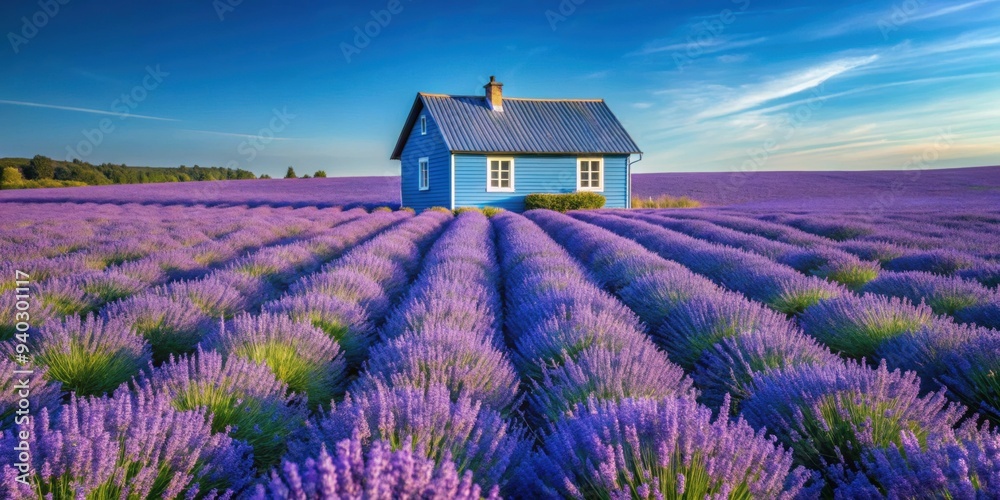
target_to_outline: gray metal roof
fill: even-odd
[[[503,98],[503,111],[490,110],[484,96],[456,96],[420,93],[418,94],[391,158],[399,159],[414,124],[422,109],[426,108],[443,133],[446,144],[452,152],[562,154],[637,154],[642,152],[603,100],[541,99]]]

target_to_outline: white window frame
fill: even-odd
[[[515,192],[515,162],[513,157],[487,157],[486,166],[486,192]],[[510,186],[506,188],[502,187],[493,187],[491,184],[491,177],[492,173],[491,166],[494,161],[509,161],[510,165],[510,177],[509,175]]]
[[[421,115],[420,118],[420,127],[421,135],[426,135],[427,133],[427,120],[426,115]]]
[[[418,159],[418,187],[419,191],[425,191],[429,190],[429,182],[430,178],[429,165],[429,157],[423,157]]]
[[[602,192],[604,191],[605,183],[605,163],[603,157],[582,157],[577,158],[576,167],[576,185],[577,191]],[[586,187],[582,187],[581,182],[581,175],[582,163],[585,162],[599,162],[599,187],[595,188],[590,186]]]

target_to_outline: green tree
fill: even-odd
[[[43,179],[52,179],[54,175],[54,167],[50,158],[40,155],[36,155],[29,163],[24,173],[25,177],[32,180]]]
[[[316,171],[313,177],[318,178],[326,178],[327,176],[326,172],[323,170],[320,170]]]
[[[263,179],[271,179],[273,178],[269,175],[267,174],[263,174],[258,178]]]
[[[287,179],[293,179],[297,178],[297,176],[292,166],[289,166],[287,170],[286,174],[284,178]]]

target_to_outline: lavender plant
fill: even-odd
[[[264,305],[264,312],[276,314],[284,314],[296,322],[310,324],[326,333],[330,338],[336,341],[344,353],[346,362],[352,366],[357,365],[364,357],[370,345],[374,342],[376,335],[371,326],[365,311],[360,305],[326,295],[311,293],[303,295],[288,295],[277,301],[273,301]]]
[[[746,331],[763,330],[779,335],[795,327],[784,316],[758,303],[751,302],[739,294],[727,293],[711,299],[694,299],[673,310],[653,333],[674,361],[690,371],[704,352],[723,339],[735,336]]]
[[[649,341],[626,345],[619,350],[612,350],[596,347],[586,349],[573,356],[564,353],[562,363],[543,367],[541,380],[536,382],[528,397],[532,416],[538,420],[538,426],[542,426],[542,422],[556,422],[580,404],[592,399],[600,401],[620,401],[626,399],[661,399],[669,396],[693,399],[695,394],[691,381],[680,367],[669,362]]]
[[[278,463],[285,450],[287,438],[301,425],[307,415],[303,401],[294,395],[289,395],[287,385],[277,380],[268,366],[233,357],[225,359],[218,352],[199,350],[195,354],[171,360],[137,382],[137,390],[148,398],[166,396],[174,408],[181,411],[201,409],[207,411],[213,432],[226,432],[232,437],[243,441],[252,446],[255,464],[263,470]]]
[[[211,319],[207,316],[191,301],[182,297],[170,298],[152,294],[145,294],[113,303],[103,309],[101,315],[107,320],[117,320],[127,325],[150,344],[154,363],[159,364],[167,360],[170,356],[190,353],[211,327]]]
[[[249,484],[252,476],[252,464],[249,447],[222,434],[213,434],[204,411],[176,411],[165,398],[136,395],[122,389],[112,398],[72,398],[56,416],[45,407],[28,426],[28,445],[31,449],[29,485],[13,480],[19,473],[15,468],[18,439],[13,433],[4,433],[0,438],[3,482],[0,486],[0,497],[9,498],[165,498],[206,495],[231,495]]]
[[[511,468],[519,462],[530,448],[521,429],[507,423],[496,412],[482,408],[467,397],[462,397],[453,402],[447,387],[439,386],[416,390],[404,387],[390,388],[378,385],[375,390],[349,394],[342,404],[333,404],[330,414],[308,422],[302,439],[290,442],[288,459],[299,462],[310,456],[322,445],[332,450],[341,440],[357,437],[364,447],[375,441],[386,441],[393,450],[408,449],[420,450],[438,465],[449,460],[454,461],[458,472],[473,471],[480,485],[489,489],[505,480]]]
[[[884,362],[875,370],[858,363],[836,364],[821,366],[799,366],[771,372],[756,379],[750,395],[742,404],[742,415],[755,428],[766,428],[783,444],[792,449],[799,463],[823,472],[830,486],[856,473],[864,473],[865,459],[875,450],[901,446],[904,431],[912,433],[924,442],[931,435],[949,432],[965,411],[961,406],[949,403],[943,391],[920,397],[920,383],[914,372],[889,371]]]
[[[99,395],[110,392],[137,374],[149,362],[151,354],[150,346],[125,323],[118,320],[106,320],[92,315],[83,319],[73,316],[60,321],[50,320],[31,337],[35,364],[47,367],[46,379],[61,382],[63,390],[75,392],[79,395]]]
[[[941,379],[958,398],[970,407],[983,412],[996,422],[1000,422],[1000,332],[992,330],[980,330],[971,336],[968,342],[957,347],[944,356],[944,372]]]
[[[408,333],[372,348],[365,369],[365,374],[352,387],[351,392],[357,394],[367,391],[375,391],[380,386],[420,389],[443,386],[448,388],[453,402],[465,396],[479,402],[485,407],[506,414],[518,401],[518,377],[504,353],[494,346],[492,340],[488,337],[465,330],[445,329],[431,329],[415,333]]]
[[[337,443],[333,456],[327,453],[326,445],[321,446],[318,458],[307,458],[303,463],[285,462],[280,470],[273,471],[266,485],[259,485],[251,498],[256,500],[275,499],[305,500],[315,498],[432,499],[438,500],[457,499],[477,500],[483,497],[481,488],[473,480],[472,470],[459,475],[453,462],[444,461],[439,465],[416,452],[404,449],[393,451],[391,444],[383,441],[373,441],[366,451],[359,439],[346,439]],[[498,498],[497,489],[493,488],[487,498]]]
[[[46,367],[26,367],[18,364],[4,357],[0,357],[0,428],[12,431],[15,418],[19,422],[44,408],[54,411],[59,407],[61,392],[61,382],[48,380]],[[22,407],[21,400],[27,401],[28,407]],[[32,373],[14,373],[26,369]],[[10,347],[3,347],[3,351],[9,351]]]
[[[867,294],[860,297],[848,295],[818,303],[805,310],[798,320],[806,333],[816,338],[834,350],[857,359],[873,356],[883,343],[895,337],[930,324],[934,316],[930,308],[924,305],[914,306],[897,298],[891,298],[879,295]]]
[[[866,461],[867,475],[858,475],[853,481],[838,488],[837,496],[841,498],[879,498],[884,496],[891,498],[958,498],[983,499],[1000,498],[1000,434],[986,428],[978,429],[970,423],[961,427],[956,436],[949,434],[931,436],[924,440],[909,432],[904,432],[901,447],[875,450]]]
[[[725,338],[702,353],[692,375],[695,385],[702,391],[698,399],[714,409],[720,409],[728,397],[732,412],[738,412],[742,401],[750,395],[754,377],[771,371],[799,366],[811,366],[818,367],[842,363],[842,359],[797,329],[779,328],[774,330],[756,329],[742,331],[734,336]]]
[[[792,498],[810,493],[804,486],[811,476],[803,467],[793,468],[792,454],[753,430],[742,419],[731,423],[725,416],[713,421],[710,410],[686,399],[666,398],[661,400],[628,400],[580,405],[572,417],[557,422],[543,441],[540,453],[518,469],[518,495],[528,497],[606,498]]]
[[[328,404],[342,389],[345,366],[338,344],[322,331],[306,323],[295,323],[285,315],[263,314],[257,316],[242,314],[214,331],[204,342],[205,349],[215,349],[227,357],[238,357],[257,363],[266,364],[278,379],[287,385],[290,391],[308,396],[309,404],[314,408]]]

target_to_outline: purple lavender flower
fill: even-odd
[[[979,430],[970,422],[957,431],[957,436],[949,434],[931,436],[923,440],[910,432],[904,431],[900,448],[893,447],[875,450],[865,460],[866,475],[858,475],[852,483],[843,485],[836,492],[837,498],[880,498],[884,496],[891,498],[1000,498],[1000,434],[985,428]]]
[[[514,359],[520,372],[529,379],[540,380],[546,367],[552,365],[559,365],[589,348],[596,347],[614,351],[621,351],[628,346],[644,339],[643,328],[633,315],[621,315],[618,309],[577,308],[571,312],[559,311],[551,316],[540,318],[528,327],[526,334],[520,336],[516,343]]]
[[[370,324],[364,309],[360,305],[333,297],[316,293],[284,296],[281,300],[264,304],[264,312],[288,315],[293,321],[308,323],[320,329],[337,342],[344,354],[348,365],[354,366],[360,363],[376,335]]]
[[[243,440],[252,446],[256,465],[265,468],[277,464],[284,452],[286,439],[306,418],[305,407],[299,399],[288,394],[288,386],[277,380],[268,366],[251,362],[235,357],[224,358],[217,352],[198,350],[194,355],[171,360],[137,382],[138,391],[150,398],[159,395],[167,396],[174,408],[183,411],[203,408],[208,411],[213,432],[228,432],[233,438]]]
[[[286,316],[265,313],[258,316],[242,314],[215,331],[204,342],[205,349],[216,349],[226,357],[235,356],[257,363],[265,363],[279,380],[287,384],[290,391],[308,396],[310,405],[317,407],[325,405],[341,390],[345,368],[345,363],[336,342],[321,330],[307,323],[296,323]]]
[[[961,406],[949,403],[943,391],[920,397],[920,383],[914,372],[888,371],[884,362],[875,370],[858,363],[836,364],[821,366],[798,366],[765,374],[756,379],[750,397],[744,400],[742,414],[754,428],[765,428],[782,443],[792,448],[798,461],[813,469],[822,471],[831,484],[864,469],[864,457],[873,450],[901,446],[903,431],[911,432],[922,439],[934,434],[949,432],[965,411]]]
[[[884,240],[855,240],[842,243],[838,247],[857,256],[862,259],[869,261],[875,261],[883,264],[903,255],[906,251],[904,248],[892,242]]]
[[[27,415],[35,414],[43,408],[47,408],[51,411],[55,411],[59,407],[61,392],[61,383],[57,381],[48,381],[47,370],[44,366],[38,367],[28,367],[22,366],[5,357],[0,357],[0,427],[14,433],[15,416],[23,418]],[[19,405],[22,398],[27,400],[30,405],[28,409],[22,409]],[[16,370],[32,370],[34,373],[15,373]],[[5,347],[0,350],[7,352],[10,347]]]
[[[909,253],[886,262],[884,266],[887,270],[898,271],[922,271],[942,275],[952,275],[961,270],[973,267],[977,262],[972,256],[952,249],[936,249],[926,251]]]
[[[248,298],[226,283],[216,278],[208,278],[204,280],[176,282],[162,288],[154,289],[155,294],[171,298],[185,298],[194,303],[196,307],[209,317],[216,318],[230,318],[249,307]]]
[[[931,309],[925,305],[915,306],[903,300],[872,294],[860,296],[848,295],[821,302],[805,310],[798,320],[804,331],[836,351],[857,359],[873,356],[883,342],[910,331],[914,331],[932,322],[933,316]]]
[[[393,451],[390,442],[374,441],[366,453],[359,439],[346,439],[337,443],[333,458],[328,454],[325,445],[321,447],[318,458],[308,458],[303,463],[285,462],[280,470],[273,471],[267,486],[259,485],[251,498],[255,500],[276,499],[305,500],[313,498],[415,498],[440,500],[455,499],[477,500],[482,498],[482,490],[473,480],[472,471],[467,470],[460,477],[453,462],[444,461],[439,465],[415,452],[404,449]],[[495,487],[487,498],[499,498]]]
[[[150,346],[125,323],[115,319],[107,320],[92,316],[82,319],[73,315],[60,321],[51,320],[44,324],[30,339],[33,346],[34,362],[48,369],[47,379],[61,382],[64,390],[75,392],[80,395],[99,395],[110,392],[137,374],[150,360]]]
[[[698,298],[715,298],[722,295],[722,289],[702,277],[689,272],[680,272],[660,271],[653,274],[639,277],[618,291],[618,296],[648,325],[660,325],[672,311],[684,305],[687,301]]]
[[[459,283],[449,286],[455,291],[446,297],[411,297],[390,315],[382,329],[382,335],[387,338],[397,337],[408,332],[422,332],[439,329],[449,329],[468,332],[482,332],[487,334],[489,342],[496,343],[499,328],[497,315],[499,307],[486,301],[476,300],[476,296],[470,293],[483,290],[481,287]],[[448,288],[439,288],[433,295],[444,295]],[[469,294],[465,295],[461,294],[463,287]]]
[[[107,272],[85,274],[75,281],[82,290],[91,297],[91,301],[95,306],[129,297],[139,292],[147,285],[118,271],[105,271]]]
[[[491,339],[467,330],[443,329],[434,328],[408,333],[372,348],[366,367],[366,374],[352,387],[351,392],[372,391],[380,384],[390,387],[407,387],[418,389],[442,385],[448,388],[453,401],[465,396],[482,403],[484,407],[506,414],[518,400],[518,376],[502,351],[493,346]]]
[[[791,217],[782,222],[807,232],[822,236],[837,241],[842,241],[854,239],[874,234],[876,233],[876,229],[872,226],[868,224],[857,222],[835,222],[824,216],[818,215],[814,216]]]
[[[941,379],[958,398],[972,408],[982,411],[995,421],[1000,423],[1000,331],[980,329],[973,334],[967,343],[958,346],[949,353],[943,356],[945,371]]]
[[[701,298],[690,300],[675,308],[653,332],[656,339],[665,349],[672,359],[686,369],[693,369],[699,358],[716,343],[724,339],[747,331],[762,330],[781,336],[796,327],[784,316],[758,303],[747,300],[743,295],[728,293],[711,298]]]
[[[1000,302],[996,293],[975,282],[955,277],[946,277],[924,272],[912,271],[911,272],[885,273],[864,287],[865,292],[904,298],[916,304],[924,302],[937,314],[954,315],[964,309],[992,302]]]
[[[528,397],[529,406],[538,422],[556,422],[580,404],[592,399],[600,401],[620,401],[628,398],[660,399],[669,396],[683,397],[693,399],[695,394],[691,381],[680,367],[671,363],[648,341],[623,346],[620,350],[614,351],[598,347],[592,347],[572,355],[564,351],[561,363],[543,368],[541,380],[535,383]]]
[[[960,325],[944,318],[939,318],[913,331],[907,332],[886,341],[877,350],[876,357],[884,359],[889,367],[915,371],[921,377],[923,392],[938,391],[942,385],[941,378],[949,370],[948,357],[964,346],[983,336],[1000,335],[991,330],[971,325]]]
[[[0,486],[0,496],[7,498],[29,498],[51,496],[55,498],[87,497],[100,498],[170,498],[189,495],[234,493],[249,484],[252,474],[252,464],[249,447],[222,434],[213,434],[204,411],[176,411],[165,397],[135,395],[122,388],[111,398],[73,398],[56,416],[43,408],[29,426],[30,463],[34,473],[31,487],[6,479]],[[0,440],[0,460],[3,478],[10,479],[15,475],[17,437],[12,433],[4,433]]]
[[[42,306],[50,310],[54,316],[59,317],[73,315],[80,315],[89,313],[97,309],[96,297],[86,293],[74,279],[56,278],[36,285],[35,296],[40,301]]]
[[[336,269],[311,276],[302,281],[297,282],[290,290],[291,295],[319,294],[329,296],[345,302],[357,304],[363,308],[372,319],[382,316],[389,309],[390,300],[385,291],[379,283],[371,278],[356,271],[347,269]]]
[[[508,424],[495,412],[483,408],[465,396],[453,402],[447,387],[439,386],[416,390],[404,387],[390,388],[378,385],[377,390],[348,395],[343,403],[334,405],[329,415],[307,423],[306,432],[302,441],[290,442],[288,460],[301,461],[313,455],[321,444],[332,450],[342,440],[358,437],[364,447],[375,441],[388,441],[394,450],[409,449],[419,450],[436,463],[453,460],[459,473],[472,470],[481,486],[489,488],[502,482],[512,467],[519,463],[529,446],[521,429]]]
[[[734,412],[738,412],[741,401],[749,396],[754,377],[772,370],[800,366],[823,366],[841,363],[841,359],[827,348],[818,344],[816,340],[793,328],[780,328],[770,330],[756,329],[745,331],[721,340],[703,353],[692,376],[696,385],[702,392],[698,399],[714,409],[722,408],[725,398],[730,398],[730,407]]]
[[[811,474],[801,467],[793,469],[792,454],[753,430],[742,420],[731,422],[724,416],[712,422],[711,411],[689,399],[666,398],[661,400],[625,400],[618,402],[592,402],[586,406],[580,405],[575,416],[555,422],[552,432],[545,437],[540,453],[520,467],[515,485],[517,497],[609,498],[793,498],[810,494],[804,487]]]
[[[114,319],[123,322],[151,344],[153,361],[158,364],[164,362],[172,355],[178,355],[192,352],[205,333],[210,330],[212,322],[193,302],[183,297],[170,298],[151,294],[145,294],[110,304],[102,312],[102,316],[108,320]]]

